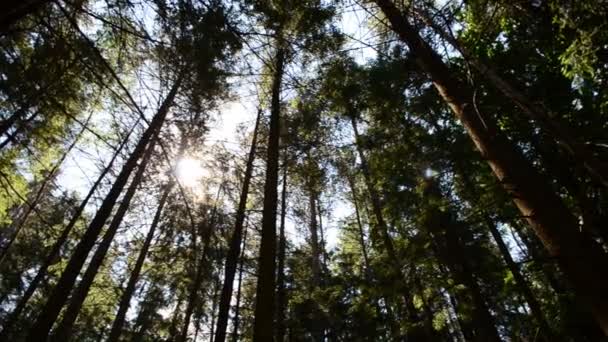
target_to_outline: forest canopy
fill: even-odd
[[[198,341],[429,341],[607,341],[608,337],[608,9],[604,1],[495,0],[4,0],[0,5],[0,341],[158,341],[175,342]]]

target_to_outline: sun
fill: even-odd
[[[180,159],[177,163],[176,168],[176,173],[177,177],[182,185],[192,188],[196,187],[200,185],[202,179],[206,174],[205,170],[202,166],[201,161],[190,157],[185,157]]]

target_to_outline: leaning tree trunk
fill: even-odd
[[[376,190],[371,177],[371,172],[361,145],[361,141],[356,119],[353,112],[350,117],[353,130],[355,137],[355,146],[360,159],[361,167],[371,202],[373,216],[376,222],[373,230],[371,236],[372,243],[378,246],[380,241],[389,258],[394,261],[393,264],[395,275],[400,279],[405,280],[397,254],[394,248],[393,241],[389,234],[387,225],[382,213],[382,206],[378,192]],[[413,303],[411,295],[408,291],[403,291],[402,295],[408,319],[413,323],[419,323],[420,319],[417,311]],[[427,336],[428,340],[433,340],[433,336]]]
[[[155,140],[151,141],[139,166],[137,171],[132,180],[130,185],[122,199],[121,203],[116,212],[89,264],[82,279],[72,295],[68,306],[61,321],[52,335],[51,340],[59,342],[69,340],[72,334],[73,326],[97,274],[104,261],[105,257],[129,207],[133,197],[142,181],[144,173],[153,151],[156,144],[156,140],[159,132],[155,132]]]
[[[271,111],[266,164],[267,164],[264,191],[262,229],[256,295],[256,301],[254,317],[253,342],[267,342],[273,340],[274,330],[274,324],[276,253],[276,227],[278,171],[280,123],[280,97],[285,57],[286,52],[279,38],[275,59],[272,89]]]
[[[14,324],[17,320],[42,281],[47,276],[48,268],[52,265],[59,255],[61,249],[67,240],[72,230],[80,218],[82,213],[92,197],[107,174],[111,169],[115,161],[127,143],[132,132],[131,129],[116,150],[108,164],[103,170],[92,186],[87,194],[60,235],[51,248],[50,251],[40,267],[34,279],[29,283],[27,288],[22,297],[3,325],[3,329],[0,335],[0,341],[7,339],[10,335]]]
[[[436,52],[422,39],[416,29],[410,25],[397,8],[390,0],[375,0],[390,22],[393,29],[409,47],[420,68],[430,76],[436,89],[462,123],[478,149],[489,164],[498,180],[511,196],[515,204],[544,244],[551,256],[556,259],[572,285],[579,300],[589,306],[602,330],[608,335],[608,277],[604,276],[608,267],[608,259],[597,243],[591,239],[587,233],[579,231],[577,221],[562,201],[516,147],[503,137],[490,119],[475,111],[471,101],[472,97],[467,87],[455,78]]]
[[[556,115],[540,105],[535,104],[529,99],[522,92],[499,75],[497,71],[477,58],[464,46],[459,43],[456,38],[436,24],[427,14],[419,10],[415,10],[416,14],[428,25],[434,29],[440,36],[461,53],[466,60],[499,91],[521,109],[528,117],[536,122],[560,144],[581,164],[586,168],[590,175],[606,187],[608,187],[608,169],[587,149],[583,143],[577,142],[574,137],[578,135],[572,131],[565,125],[558,120]]]
[[[234,279],[238,262],[238,258],[240,254],[240,250],[244,220],[246,215],[246,207],[256,150],[258,128],[261,117],[261,109],[257,115],[253,134],[252,141],[246,166],[244,178],[235,220],[235,228],[229,243],[229,249],[226,257],[224,283],[221,292],[217,324],[217,328],[215,334],[215,342],[224,342],[226,337],[226,332],[231,300],[232,296]]]
[[[482,209],[483,220],[495,241],[507,267],[513,276],[520,294],[523,296],[540,328],[541,328],[539,335],[543,340],[550,341],[554,340],[552,331],[544,315],[540,304],[537,300],[515,261],[513,259],[508,247],[504,241],[502,235],[489,215],[486,211],[486,209]],[[463,183],[465,191],[469,192],[469,195],[474,195],[470,198],[477,198],[475,188],[460,163],[455,161],[455,168]]]
[[[50,183],[54,181],[61,166],[67,157],[80,139],[86,128],[86,124],[90,121],[92,114],[87,117],[84,127],[76,134],[76,136],[64,152],[58,161],[51,168],[40,184],[32,202],[26,203],[27,207],[26,211],[19,220],[9,240],[0,253],[0,267],[9,253],[10,248],[16,240],[20,232],[25,225],[31,213],[37,210],[36,207],[46,190],[46,186]]]
[[[280,225],[279,230],[277,280],[277,303],[276,326],[277,324],[275,342],[283,342],[285,338],[286,327],[285,320],[285,313],[287,305],[287,300],[285,282],[285,268],[286,246],[285,225],[287,198],[287,171],[288,167],[287,162],[287,151],[284,151],[283,172],[281,199]]]
[[[173,188],[174,182],[170,181],[165,187],[160,199],[157,209],[141,250],[139,254],[132,272],[121,298],[118,310],[113,323],[108,337],[107,342],[115,342],[119,340],[122,330],[127,312],[129,308],[131,300],[145,260],[147,256],[154,235],[162,214],[163,209],[169,194]]]
[[[118,198],[128,180],[138,161],[143,154],[148,143],[160,129],[171,106],[181,82],[182,76],[180,76],[167,96],[133,151],[122,168],[111,188],[74,251],[68,263],[45,305],[37,317],[34,324],[27,337],[27,341],[32,342],[44,341],[47,337],[52,326],[56,320],[72,289],[81,269],[94,245]]]

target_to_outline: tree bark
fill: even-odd
[[[222,185],[220,185],[217,194],[215,204],[212,211],[211,216],[207,222],[203,224],[203,250],[197,267],[195,273],[195,277],[189,295],[181,331],[176,340],[178,342],[184,342],[187,340],[188,330],[190,323],[191,317],[198,303],[199,295],[198,295],[204,279],[205,266],[209,266],[207,258],[211,237],[215,228],[215,217],[217,213],[217,206],[222,190]]]
[[[142,181],[145,170],[150,159],[158,138],[159,131],[157,131],[149,145],[135,174],[113,218],[91,260],[78,286],[73,292],[68,306],[61,321],[58,325],[51,337],[51,341],[55,341],[59,342],[68,341],[71,337],[74,324],[96,276],[105,258],[113,240],[131,203],[133,197]]]
[[[312,256],[311,254],[312,272],[311,293],[315,292],[321,285],[321,255],[318,235],[317,212],[317,196],[316,191],[312,185],[309,185],[309,195],[310,225],[309,225],[311,241],[311,248]],[[324,329],[322,320],[317,317],[313,317],[312,327],[311,331],[314,341],[321,342],[324,340]]]
[[[260,110],[257,115],[250,149],[246,165],[242,188],[237,209],[235,223],[235,228],[229,243],[229,249],[226,256],[224,281],[220,297],[217,327],[215,334],[215,342],[224,342],[226,337],[226,332],[230,307],[230,303],[232,298],[233,286],[240,250],[244,221],[246,214],[246,208],[249,190],[253,169],[253,165],[255,157],[258,131],[262,111]]]
[[[358,232],[358,238],[362,253],[364,264],[364,274],[366,274],[366,278],[370,280],[370,263],[368,254],[367,250],[367,246],[365,242],[365,233],[364,231],[360,213],[357,193],[356,192],[355,185],[353,177],[348,170],[345,170],[349,186],[351,191],[351,195],[354,207],[357,224]]]
[[[7,244],[2,249],[0,253],[0,267],[8,254],[9,250],[17,238],[20,232],[25,225],[31,213],[36,210],[36,207],[39,201],[42,197],[48,184],[54,181],[55,178],[59,169],[76,144],[80,139],[85,130],[84,126],[76,135],[74,139],[66,149],[58,161],[53,166],[40,184],[32,202],[27,203],[27,208],[25,212],[19,220]],[[92,114],[87,117],[86,124],[90,121]]]
[[[416,14],[429,26],[445,40],[456,49],[461,52],[462,56],[483,76],[490,81],[490,84],[521,109],[528,117],[536,122],[560,144],[581,164],[586,168],[591,176],[606,187],[608,187],[608,168],[594,156],[592,152],[587,149],[584,144],[578,142],[573,138],[578,135],[557,119],[555,114],[549,112],[546,108],[535,104],[529,99],[522,92],[499,75],[495,69],[478,59],[465,47],[460,44],[454,36],[444,30],[423,12],[419,10],[415,10]]]
[[[267,164],[264,191],[262,229],[258,273],[258,279],[256,291],[256,299],[253,338],[253,342],[271,342],[275,333],[274,329],[275,283],[276,261],[276,231],[278,171],[281,102],[280,97],[285,58],[286,52],[282,42],[279,38],[275,59],[272,88],[271,111],[266,164]]]
[[[10,334],[14,324],[19,317],[40,284],[46,276],[49,268],[59,255],[61,248],[67,240],[72,230],[80,218],[82,213],[90,200],[107,174],[111,169],[115,161],[127,143],[132,132],[132,129],[123,140],[113,155],[107,166],[102,171],[77,209],[57,240],[56,240],[47,256],[41,265],[34,279],[29,283],[27,288],[22,297],[3,325],[3,329],[0,335],[0,341],[5,340]]]
[[[554,340],[552,331],[544,316],[542,308],[536,298],[519,268],[512,257],[508,247],[504,241],[502,235],[485,209],[482,209],[483,220],[495,241],[507,267],[513,276],[519,291],[529,306],[533,316],[537,322],[541,330],[539,336],[544,340],[549,342]],[[458,174],[462,180],[465,188],[472,196],[471,198],[478,198],[475,194],[475,188],[461,165],[456,160],[454,164]]]
[[[320,286],[321,274],[321,257],[318,233],[316,198],[317,198],[316,192],[311,186],[309,192],[309,196],[310,226],[309,224],[311,242],[312,258],[312,284],[313,288]]]
[[[84,263],[111,212],[130,175],[151,139],[155,137],[155,133],[160,129],[171,106],[181,82],[182,76],[180,76],[167,96],[145,132],[140,139],[134,150],[122,168],[111,188],[74,251],[67,265],[47,302],[37,317],[34,324],[27,337],[27,342],[38,342],[46,339],[53,324],[57,318],[69,295]]]
[[[387,225],[382,213],[382,206],[380,198],[375,188],[372,178],[370,169],[362,147],[361,140],[356,119],[353,111],[350,117],[352,126],[355,136],[355,145],[360,159],[361,167],[365,182],[368,189],[369,196],[371,201],[373,217],[375,218],[375,226],[371,234],[372,243],[377,247],[382,247],[386,252],[388,257],[393,261],[395,275],[401,280],[405,280],[405,276],[401,269],[401,264],[395,251],[392,239],[389,234]],[[403,300],[408,318],[412,323],[421,323],[420,317],[418,317],[418,313],[412,302],[412,298],[409,291],[402,291]],[[431,341],[435,338],[432,336],[425,336]],[[413,334],[418,334],[414,330]],[[422,338],[420,335],[416,337]]]
[[[233,320],[233,324],[232,341],[234,342],[238,342],[238,332],[240,321],[240,308],[243,272],[244,267],[243,267],[245,255],[244,253],[246,245],[247,231],[247,223],[243,230],[242,246],[240,256],[240,260],[238,281],[238,285],[236,298],[235,309],[235,315]]]
[[[113,323],[108,337],[107,342],[115,342],[119,340],[126,315],[129,308],[131,299],[135,291],[136,284],[139,279],[141,271],[149,250],[152,240],[161,217],[164,206],[169,195],[174,185],[173,181],[170,181],[165,187],[160,199],[156,212],[145,240],[125,289],[121,298],[118,310]]]
[[[501,341],[495,322],[487,306],[482,292],[474,275],[474,271],[468,261],[472,258],[467,252],[462,235],[466,227],[454,219],[449,211],[442,210],[432,199],[441,199],[442,195],[434,181],[430,180],[425,191],[424,199],[429,207],[423,221],[423,225],[430,235],[432,242],[436,245],[435,252],[439,260],[448,267],[456,280],[467,288],[473,310],[472,315],[475,337],[475,341],[483,342],[488,341]]]
[[[579,300],[589,306],[602,330],[608,335],[608,277],[603,276],[608,268],[608,260],[598,244],[591,239],[586,232],[579,232],[577,221],[562,201],[545,181],[516,148],[503,137],[490,120],[474,110],[474,106],[471,102],[472,97],[466,86],[453,77],[441,58],[419,35],[390,0],[375,0],[390,22],[393,29],[408,46],[415,57],[420,68],[430,76],[436,89],[464,126],[478,149],[489,164],[498,180],[511,196],[515,204],[544,244],[551,256],[555,258],[571,283]]]
[[[275,342],[283,342],[285,339],[286,328],[285,321],[285,315],[287,304],[287,300],[285,284],[285,268],[286,246],[285,225],[287,198],[287,172],[288,168],[287,151],[284,151],[283,172],[281,199],[281,207],[278,249],[277,292],[277,314],[276,325],[277,325]]]

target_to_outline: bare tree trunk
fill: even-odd
[[[285,315],[287,304],[287,300],[285,284],[285,268],[286,246],[285,225],[285,221],[287,205],[287,172],[288,168],[287,159],[287,151],[284,151],[282,192],[281,195],[281,202],[280,225],[279,232],[278,255],[277,286],[277,317],[276,321],[277,327],[275,342],[283,342],[285,339],[286,328],[285,321]]]
[[[157,130],[153,141],[151,141],[139,166],[112,220],[92,258],[78,286],[73,292],[68,306],[61,321],[58,325],[51,337],[51,340],[59,342],[68,341],[71,337],[74,324],[97,274],[105,258],[113,240],[131,203],[133,197],[142,181],[145,170],[153,152],[159,132]]]
[[[355,136],[355,144],[359,157],[362,171],[369,194],[371,202],[373,216],[376,220],[374,229],[372,231],[371,237],[372,243],[379,247],[381,239],[381,246],[386,252],[388,257],[396,262],[393,263],[395,275],[401,280],[405,280],[398,257],[394,248],[393,241],[389,234],[387,225],[382,213],[382,206],[380,198],[374,186],[371,176],[371,172],[361,145],[361,141],[356,119],[353,112],[350,117],[352,126]],[[413,323],[421,323],[416,309],[413,304],[411,294],[407,291],[402,291],[403,301],[407,314],[408,319]],[[434,339],[434,336],[426,336],[430,341]],[[410,336],[413,338],[422,338],[422,336]],[[416,335],[419,333],[415,331],[412,334]]]
[[[475,111],[471,101],[472,97],[466,86],[453,77],[441,58],[419,35],[390,0],[375,0],[392,25],[393,29],[409,47],[421,69],[429,75],[439,93],[465,127],[477,148],[489,164],[497,178],[541,240],[551,256],[555,258],[571,283],[579,300],[589,306],[604,333],[608,335],[608,277],[603,276],[608,268],[608,261],[605,254],[596,242],[591,239],[587,233],[579,231],[577,221],[562,201],[546,182],[515,147],[502,136],[490,119]]]
[[[587,149],[583,143],[578,142],[573,138],[578,135],[570,131],[569,127],[558,121],[556,114],[550,113],[546,108],[535,104],[529,99],[518,89],[500,76],[496,70],[475,57],[467,48],[459,43],[457,39],[443,29],[438,25],[422,11],[415,10],[416,14],[429,26],[433,28],[439,35],[456,49],[460,51],[463,57],[483,76],[497,89],[506,97],[516,105],[531,119],[537,122],[546,132],[550,134],[576,159],[586,168],[591,176],[600,182],[606,187],[608,187],[608,168],[594,156],[592,152]]]
[[[141,271],[149,250],[152,240],[161,217],[164,206],[169,195],[174,185],[174,181],[169,181],[169,183],[165,185],[165,188],[161,196],[156,212],[145,240],[125,289],[122,295],[117,313],[113,322],[107,342],[115,342],[119,340],[126,315],[129,308],[131,299],[135,291],[136,284],[139,279]]]
[[[80,139],[85,130],[86,125],[90,120],[92,115],[89,115],[86,120],[85,126],[77,133],[74,139],[66,149],[60,158],[47,173],[43,180],[40,184],[32,202],[26,203],[27,207],[26,210],[15,227],[9,240],[0,253],[0,267],[8,254],[9,250],[18,236],[20,232],[25,225],[31,213],[37,209],[35,208],[45,192],[47,185],[55,180],[60,167]]]
[[[235,342],[239,341],[238,336],[239,336],[238,332],[240,321],[240,308],[242,287],[243,275],[243,268],[245,253],[244,253],[246,245],[247,229],[247,223],[243,230],[243,239],[240,257],[238,284],[235,307],[235,314],[233,320],[233,326],[232,341]]]
[[[0,335],[0,341],[6,339],[10,334],[14,324],[19,317],[40,284],[46,276],[49,268],[59,255],[61,248],[67,240],[72,230],[80,218],[82,213],[90,200],[107,174],[111,169],[116,159],[128,141],[132,130],[130,130],[117,149],[106,167],[100,174],[96,181],[95,181],[87,194],[60,235],[51,248],[47,256],[41,265],[34,279],[29,283],[27,288],[22,297],[3,325],[3,329]]]
[[[232,296],[234,279],[241,245],[243,225],[246,214],[245,212],[249,190],[253,169],[253,165],[255,157],[258,131],[258,129],[262,113],[260,109],[257,115],[250,149],[246,165],[242,188],[235,220],[235,228],[229,243],[229,249],[226,257],[224,281],[220,297],[217,327],[215,334],[215,342],[224,342],[226,337],[226,332]]]
[[[285,56],[286,52],[282,42],[279,38],[275,59],[272,89],[271,113],[266,163],[267,165],[264,192],[261,242],[260,249],[256,298],[253,339],[254,342],[268,342],[273,340],[274,332],[275,293],[276,251],[276,227],[278,171],[281,103],[280,98],[282,78],[283,77]]]
[[[176,338],[176,342],[185,342],[187,339],[191,317],[198,303],[200,289],[204,279],[205,266],[209,266],[208,259],[207,260],[209,246],[215,225],[215,218],[217,211],[217,204],[219,201],[222,190],[222,185],[220,185],[217,194],[215,204],[209,219],[203,227],[203,249],[202,254],[195,272],[195,277],[190,290],[182,327],[180,334]]]
[[[311,257],[312,275],[311,290],[313,292],[319,288],[321,284],[321,255],[318,236],[317,213],[317,194],[312,184],[309,184],[309,195],[310,225],[309,225],[311,241],[311,249],[312,253]],[[314,317],[312,322],[311,333],[315,342],[322,342],[324,339],[324,332],[323,321],[318,317]]]
[[[134,150],[124,165],[98,211],[75,249],[67,265],[47,302],[39,314],[26,340],[30,342],[44,341],[48,336],[50,330],[57,318],[71,291],[83,265],[111,212],[130,175],[151,139],[155,139],[155,133],[159,131],[172,104],[181,82],[181,75],[167,96]]]

